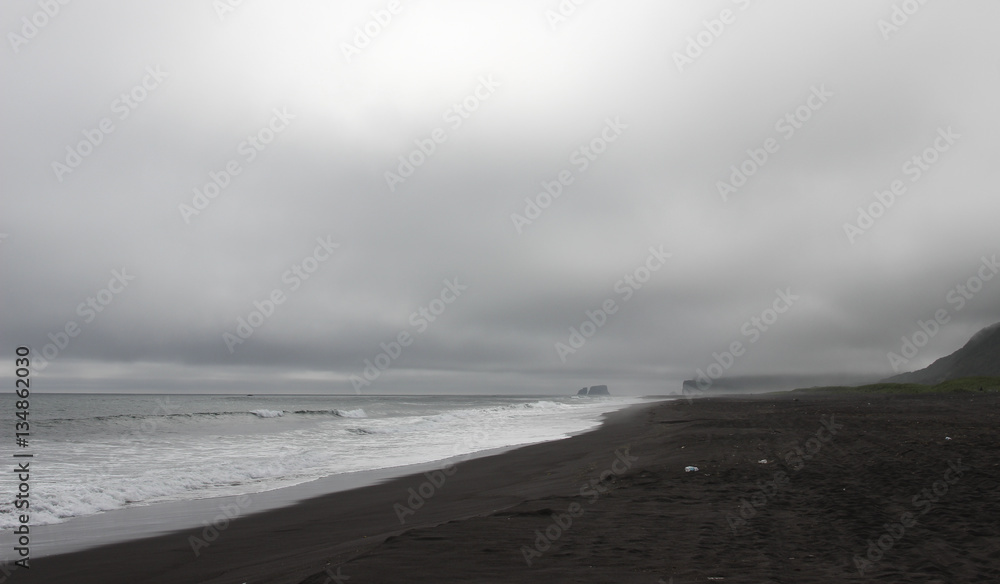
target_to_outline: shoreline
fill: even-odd
[[[542,441],[494,447],[435,460],[373,469],[346,472],[313,478],[291,485],[255,492],[188,499],[161,501],[110,510],[94,514],[68,518],[60,523],[32,526],[31,557],[38,559],[199,528],[204,516],[214,517],[224,507],[228,512],[227,519],[250,516],[295,505],[313,498],[374,485],[396,478],[414,475],[477,458],[492,456],[527,446],[561,440],[578,434],[595,431],[602,425],[606,415],[618,410],[598,414],[591,427]],[[618,409],[624,409],[638,404],[626,404]]]
[[[640,400],[621,398],[603,408],[584,414],[568,428],[525,435],[509,435],[500,440],[456,440],[451,449],[446,442],[439,450],[412,457],[392,457],[384,462],[393,465],[373,468],[380,461],[364,456],[364,446],[354,448],[361,458],[360,464],[346,465],[362,468],[329,474],[333,469],[319,467],[312,475],[294,479],[238,483],[219,482],[215,492],[166,494],[158,500],[126,502],[122,506],[76,516],[66,516],[56,523],[31,525],[31,558],[41,558],[154,536],[198,526],[204,515],[213,515],[221,508],[240,502],[231,515],[241,517],[267,510],[289,506],[314,497],[370,485],[396,477],[420,473],[450,462],[497,454],[508,450],[546,441],[559,440],[577,433],[591,431],[600,426],[605,412],[626,407]],[[0,544],[7,548],[7,538],[14,539],[6,528],[0,531]],[[10,551],[0,554],[0,559],[8,560]],[[309,412],[291,412],[284,403],[284,413],[313,413]],[[72,475],[66,474],[66,482],[73,482]],[[248,416],[257,412],[247,407]],[[207,473],[214,470],[201,464]],[[464,452],[470,448],[478,448],[471,452]]]
[[[42,558],[54,556],[199,528],[202,517],[215,515],[221,509],[236,505],[240,512],[237,517],[250,517],[259,513],[289,507],[317,497],[375,485],[391,479],[413,475],[436,469],[453,461],[466,460],[499,454],[522,446],[509,446],[490,449],[440,460],[393,467],[342,473],[309,480],[297,484],[259,492],[181,500],[164,501],[111,510],[90,515],[70,518],[63,522],[32,527],[32,557]]]
[[[18,582],[139,582],[325,584],[341,577],[357,582],[573,581],[580,582],[695,582],[720,577],[726,582],[829,582],[861,578],[852,558],[866,556],[866,540],[878,540],[923,489],[935,486],[955,459],[965,471],[948,492],[863,575],[905,582],[1000,581],[1000,527],[994,519],[1000,506],[1000,435],[997,396],[769,395],[641,403],[607,414],[603,425],[589,432],[460,463],[450,471],[407,476],[232,520],[195,557],[188,539],[198,533],[175,533],[36,560],[12,579]],[[787,455],[792,446],[812,451],[808,460]],[[699,472],[683,472],[687,465],[699,466]]]
[[[540,448],[546,449],[557,444],[601,433],[612,420],[638,409],[647,408],[661,402],[633,404],[601,415],[601,424],[566,438],[506,448],[504,452],[471,457],[455,466],[458,470],[433,498],[435,502],[446,502],[457,510],[422,510],[414,517],[406,516],[402,525],[392,505],[406,503],[408,488],[418,488],[427,479],[421,474],[395,474],[379,482],[313,497],[290,504],[235,518],[219,535],[215,542],[195,555],[188,539],[204,535],[201,529],[173,530],[156,536],[119,542],[61,554],[45,556],[32,561],[30,571],[18,570],[17,581],[102,583],[125,582],[206,582],[204,569],[211,562],[212,552],[224,547],[230,542],[241,550],[254,547],[275,530],[290,529],[307,522],[317,513],[313,511],[335,504],[322,514],[342,525],[336,518],[354,510],[353,515],[367,516],[360,523],[370,523],[371,516],[377,517],[383,533],[375,534],[373,528],[352,528],[338,530],[342,538],[361,544],[372,535],[388,536],[412,527],[435,524],[455,512],[462,516],[494,510],[499,501],[510,506],[517,503],[516,497],[489,497],[483,502],[457,504],[448,496],[476,489],[475,483],[486,483],[493,472],[493,460]],[[156,557],[166,565],[188,566],[180,570],[185,576],[170,576],[160,580],[155,576],[162,570],[143,570],[139,576],[134,565],[121,566],[121,557]],[[295,577],[262,580],[250,573],[218,582],[239,581],[298,582]],[[303,558],[307,565],[316,566],[303,571],[302,579],[323,568],[326,562],[316,565],[311,553],[306,553]],[[441,468],[442,460],[421,465],[431,469]],[[200,523],[214,519],[218,512],[203,518]],[[507,482],[516,488],[518,480],[508,477]],[[350,549],[350,543],[342,544],[336,548]]]

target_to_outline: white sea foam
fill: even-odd
[[[366,412],[361,408],[350,410],[335,410],[336,414],[341,417],[348,418],[366,418],[367,416]]]
[[[258,410],[253,410],[249,412],[261,418],[271,418],[280,417],[284,415],[284,411],[274,410],[260,409]]]
[[[256,492],[288,486],[333,474],[376,469],[437,460],[495,448],[556,439],[597,426],[600,413],[617,409],[636,400],[529,400],[513,398],[420,398],[347,398],[336,404],[333,398],[301,398],[300,403],[274,398],[251,400],[241,412],[235,398],[201,397],[188,403],[181,397],[171,397],[189,410],[169,413],[156,410],[141,398],[88,404],[89,410],[63,400],[48,407],[45,395],[32,403],[42,413],[48,408],[66,410],[42,420],[33,444],[37,460],[46,460],[44,473],[32,476],[32,524],[42,525],[129,506]],[[13,503],[0,500],[0,530],[16,526]],[[11,476],[0,475],[0,488],[6,493],[17,489]],[[133,410],[111,415],[91,415],[103,409]]]

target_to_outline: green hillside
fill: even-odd
[[[879,383],[855,387],[841,386],[806,388],[793,390],[797,392],[830,392],[885,393],[915,394],[920,393],[979,393],[980,388],[985,392],[1000,392],[1000,377],[968,377],[947,381],[933,385],[925,385],[913,383]]]

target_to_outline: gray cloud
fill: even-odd
[[[748,346],[727,375],[847,375],[873,379],[893,373],[886,356],[940,308],[953,319],[910,364],[914,370],[956,349],[976,330],[1000,319],[1000,282],[989,282],[959,309],[946,295],[1000,250],[995,225],[1000,207],[994,174],[1000,81],[993,24],[1000,8],[985,0],[954,5],[926,4],[886,41],[878,25],[892,14],[893,2],[849,2],[585,3],[553,29],[545,14],[560,3],[436,1],[407,4],[348,63],[343,48],[389,2],[339,4],[255,0],[219,17],[210,2],[176,2],[160,9],[114,1],[62,6],[24,45],[10,39],[0,58],[3,144],[0,295],[6,356],[21,343],[40,353],[72,320],[81,330],[35,378],[43,390],[349,392],[355,376],[403,331],[415,338],[365,392],[563,392],[600,381],[630,393],[672,392],[737,340]],[[852,244],[843,229],[898,178],[908,190]],[[609,298],[619,309],[563,364],[555,347]],[[222,338],[277,288],[287,299],[231,353]],[[780,147],[725,203],[716,186],[771,137]],[[409,319],[454,277],[469,288],[421,333]],[[950,126],[961,137],[914,183],[902,166]],[[680,73],[674,56],[728,7],[736,19]],[[627,302],[615,283],[642,266],[652,245],[674,254]],[[511,219],[563,172],[574,179],[519,235]],[[786,287],[802,298],[751,344],[743,325],[763,313]],[[438,128],[446,138],[393,193],[385,178]],[[200,213],[185,221],[180,208],[233,160],[241,168]],[[834,94],[789,138],[775,124],[805,102],[815,86]],[[106,119],[115,127],[60,181],[52,168]],[[312,254],[319,236],[342,245],[295,289],[284,274]],[[24,1],[0,7],[0,31],[17,35],[41,8]],[[136,277],[88,322],[86,305],[123,267]],[[600,136],[609,118],[628,127],[583,169],[574,153]],[[265,138],[276,107],[295,117],[251,158],[245,140]],[[466,117],[452,108],[473,94],[485,76],[500,85]],[[122,93],[145,97],[124,117]],[[167,76],[140,91],[149,67]]]

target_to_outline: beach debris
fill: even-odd
[[[760,464],[767,464],[768,462],[768,460],[766,459],[762,459],[757,462]]]
[[[695,466],[688,466],[686,467],[685,468],[685,472],[695,472],[699,471],[699,468]]]
[[[952,440],[952,438],[951,437],[947,437],[946,435],[945,440]]]

